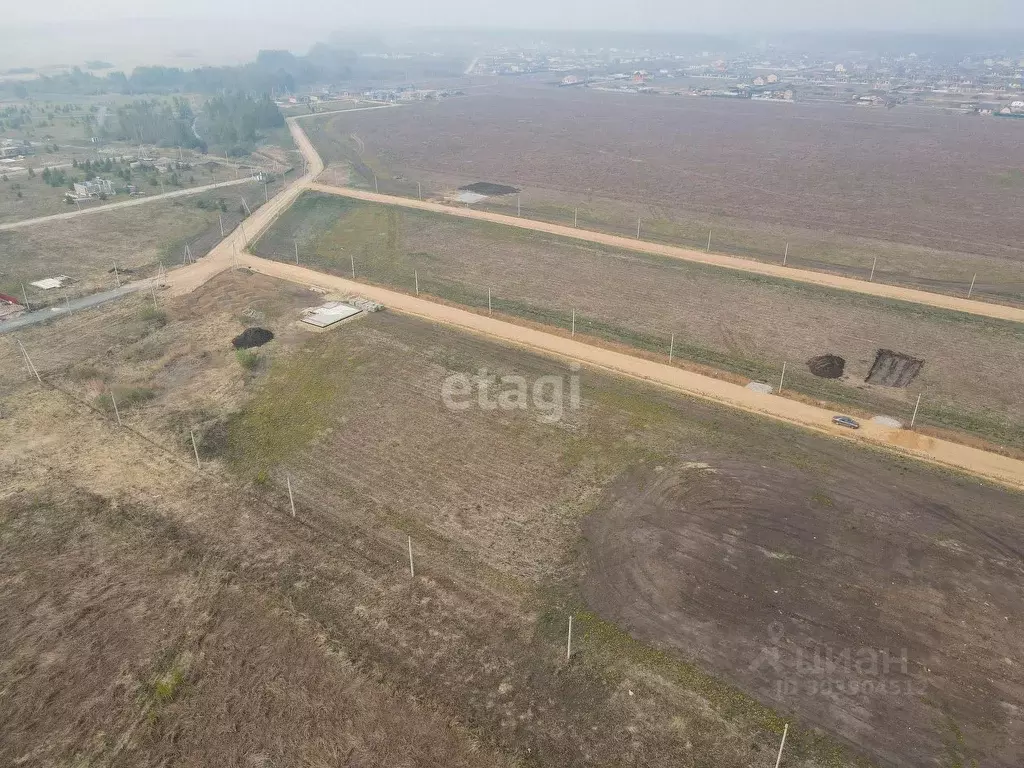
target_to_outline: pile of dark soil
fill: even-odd
[[[880,349],[876,354],[875,360],[865,381],[868,383],[892,387],[905,388],[915,379],[926,361],[887,349]]]
[[[493,196],[498,196],[512,194],[519,192],[520,190],[510,186],[497,184],[489,182],[476,182],[465,186],[459,187],[460,191],[467,191],[482,195]]]
[[[845,360],[841,357],[831,354],[826,354],[811,358],[806,363],[812,374],[819,377],[829,379],[838,379],[843,375],[845,367]]]
[[[270,331],[259,327],[248,328],[232,340],[232,345],[237,349],[247,349],[262,346],[274,338],[274,334]]]

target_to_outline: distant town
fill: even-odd
[[[597,50],[534,51],[508,49],[476,59],[471,74],[509,77],[550,76],[552,83],[564,87],[584,87],[659,95],[743,98],[789,102],[821,100],[847,102],[872,107],[891,107],[907,104],[935,107],[985,115],[1024,117],[1024,49],[1014,55],[970,55],[953,62],[908,51],[899,55],[855,54],[824,56],[768,50],[729,55],[706,51],[687,53],[609,48]]]

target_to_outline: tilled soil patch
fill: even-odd
[[[900,388],[905,388],[915,379],[926,361],[887,349],[879,349],[873,364],[866,379],[867,383]]]
[[[1024,705],[1024,674],[1014,660],[1024,651],[1024,635],[1013,628],[1022,608],[1024,535],[981,511],[932,502],[915,492],[883,484],[845,467],[826,479],[788,469],[710,457],[692,457],[672,467],[644,467],[620,478],[584,525],[591,563],[583,586],[586,599],[603,618],[619,623],[640,640],[670,649],[721,675],[781,712],[793,712],[888,764],[914,767],[948,759],[950,749],[963,749],[986,765],[1024,765],[1024,726],[1011,714]]]

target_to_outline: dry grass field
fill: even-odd
[[[160,264],[168,268],[182,263],[186,242],[195,258],[200,258],[221,241],[219,215],[223,216],[225,231],[230,232],[243,220],[242,198],[246,200],[250,210],[256,210],[265,200],[264,185],[253,183],[216,189],[208,193],[95,214],[8,231],[0,231],[0,250],[4,255],[0,268],[0,292],[22,297],[24,286],[33,307],[64,302],[64,291],[59,289],[43,290],[31,286],[31,282],[64,274],[74,280],[65,290],[71,298],[115,287],[114,262],[123,281],[155,274]],[[284,185],[279,179],[268,187],[271,195]],[[225,211],[218,206],[223,199]]]
[[[918,394],[923,394],[918,424],[971,434],[1012,449],[1024,449],[1024,396],[1017,382],[1024,359],[1024,330],[1018,325],[832,291],[667,259],[620,252],[495,225],[370,204],[319,194],[303,196],[254,247],[256,254],[291,262],[297,243],[302,264],[349,276],[353,258],[360,278],[412,292],[417,275],[421,292],[485,310],[490,288],[494,311],[569,330],[575,308],[576,332],[666,357],[672,343],[675,359],[712,367],[736,376],[778,384],[786,361],[785,388],[853,411],[857,416],[888,415],[909,421]],[[874,385],[865,382],[879,349],[891,349],[926,361],[918,377],[906,389]],[[806,361],[826,353],[841,356],[846,361],[844,377],[834,381],[811,374]]]
[[[1024,155],[1015,121],[951,116],[913,108],[879,111],[824,104],[787,105],[680,97],[649,97],[570,89],[509,86],[461,99],[307,121],[306,128],[325,161],[354,167],[353,182],[372,187],[375,173],[382,192],[416,196],[418,181],[428,195],[480,180],[521,187],[523,215],[567,222],[580,207],[580,226],[629,234],[642,216],[646,238],[703,248],[712,228],[714,249],[765,260],[781,260],[789,243],[789,264],[867,278],[877,256],[875,279],[948,293],[965,294],[976,271],[975,294],[993,301],[1024,303],[1020,263],[1024,253],[1015,225]],[[516,210],[514,196],[482,203],[497,210]]]
[[[240,272],[227,274],[154,314],[134,298],[20,334],[48,385],[26,384],[12,340],[0,336],[0,468],[7,479],[0,493],[0,714],[6,725],[0,743],[4,763],[119,765],[674,765],[728,768],[772,763],[783,721],[791,723],[787,766],[1020,765],[1021,648],[1020,496],[854,446],[593,372],[581,371],[581,407],[552,425],[530,410],[447,410],[438,393],[451,372],[540,375],[568,373],[564,364],[384,311],[320,334],[295,324],[296,311],[321,299],[304,288]],[[248,367],[235,358],[229,339],[255,321],[277,334]],[[124,429],[118,429],[105,394],[121,395]],[[565,660],[566,620],[575,615],[574,658]],[[189,432],[195,432],[204,469],[196,471]],[[412,536],[417,576],[407,570],[407,536]],[[816,649],[830,660],[819,672],[807,655]],[[295,491],[296,516],[289,513],[288,482]]]

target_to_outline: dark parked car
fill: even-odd
[[[841,415],[837,415],[832,417],[832,423],[852,429],[859,429],[859,423],[850,417]]]

